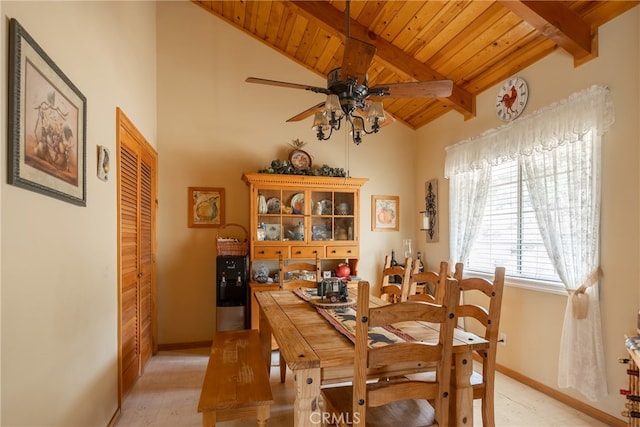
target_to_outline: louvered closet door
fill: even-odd
[[[140,338],[140,374],[151,356],[154,347],[152,330],[153,298],[153,268],[154,264],[153,243],[154,239],[153,212],[155,201],[153,194],[153,159],[144,151],[141,156],[140,171],[140,195],[139,202],[140,224],[140,236],[139,245],[140,249],[139,262],[142,275],[139,280]]]
[[[141,374],[146,363],[155,350],[155,335],[154,331],[155,319],[155,214],[157,157],[154,151],[120,111],[118,115],[119,173],[120,295],[121,396],[126,395]]]
[[[123,396],[127,394],[137,379],[140,360],[139,356],[140,350],[139,340],[138,301],[139,297],[138,286],[139,261],[138,256],[138,177],[137,172],[139,159],[137,154],[124,144],[120,147],[121,195],[120,199],[121,261],[121,329],[122,379]]]

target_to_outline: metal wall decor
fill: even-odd
[[[100,180],[104,181],[108,181],[108,173],[110,169],[110,152],[108,148],[99,144],[97,147],[97,159],[98,157],[97,166],[97,176]]]
[[[426,182],[425,187],[425,211],[423,211],[423,219],[422,230],[426,231],[427,242],[438,242],[439,238],[438,203],[438,179],[433,179]]]

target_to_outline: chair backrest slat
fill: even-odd
[[[430,271],[419,272],[419,263],[416,263],[413,268],[410,280],[409,295],[407,299],[419,301],[434,302],[438,304],[442,304],[445,288],[444,288],[446,279],[449,275],[449,270],[448,263],[444,261],[440,263],[440,268],[438,272]],[[418,285],[423,285],[425,289],[423,293],[417,293],[417,289]],[[433,285],[433,294],[428,294],[429,285]]]
[[[380,290],[380,296],[389,302],[394,303],[408,300],[410,289],[410,280],[413,262],[412,258],[410,257],[405,258],[405,266],[390,266],[390,257],[386,255],[382,276]],[[392,277],[401,279],[401,283],[394,283],[390,281]]]

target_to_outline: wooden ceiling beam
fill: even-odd
[[[517,15],[532,26],[539,32],[553,41],[574,57],[574,66],[579,65],[597,57],[597,30],[592,31],[590,25],[570,9],[560,2],[550,1],[540,1],[524,0],[520,1],[508,0],[499,0],[502,5]]]
[[[398,74],[412,80],[417,81],[449,79],[404,52],[382,38],[379,38],[366,27],[352,20],[350,24],[351,37],[373,44],[377,49],[375,58],[379,62],[392,69]],[[324,1],[298,1],[287,2],[300,14],[329,32],[342,38],[346,38],[346,25],[344,13]],[[461,87],[454,84],[451,97],[441,99],[454,109],[464,115],[465,120],[475,117],[475,96]]]

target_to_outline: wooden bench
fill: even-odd
[[[215,426],[216,422],[256,417],[258,426],[266,426],[270,413],[270,406],[273,402],[267,365],[262,354],[260,336],[257,330],[218,331],[214,338],[207,368],[201,392],[198,409],[203,415],[203,427],[210,427]]]

